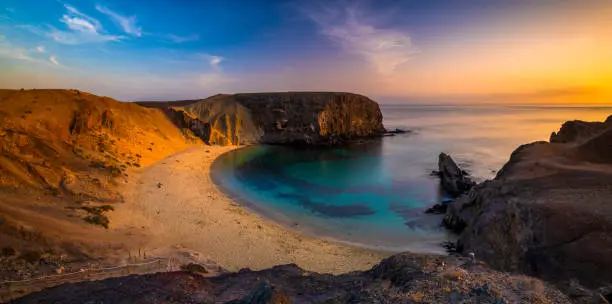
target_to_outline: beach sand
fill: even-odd
[[[150,255],[164,256],[180,254],[211,261],[228,270],[236,271],[243,268],[262,269],[277,265],[293,263],[307,270],[324,273],[339,273],[368,269],[390,253],[379,252],[302,235],[256,215],[224,195],[213,183],[210,175],[211,165],[218,156],[237,147],[206,146],[191,148],[137,171],[123,188],[125,202],[110,214],[112,230],[125,234],[130,241],[129,248],[147,250]]]

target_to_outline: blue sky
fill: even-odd
[[[4,0],[0,6],[0,87],[17,88],[76,88],[125,100],[200,98],[220,92],[311,90],[351,91],[384,98],[434,100],[459,96],[541,96],[541,92],[598,92],[612,66],[607,51],[612,50],[608,27],[612,1],[604,0],[559,1],[555,0],[375,1],[145,1],[108,0],[102,1],[69,0],[65,1]]]

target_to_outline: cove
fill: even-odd
[[[229,152],[219,157],[213,165],[212,176],[214,182],[230,197],[263,217],[277,222],[285,226],[316,237],[328,238],[365,247],[396,252],[409,250],[415,252],[445,252],[440,243],[450,238],[449,234],[440,226],[441,216],[424,214],[425,209],[443,198],[439,191],[438,180],[428,174],[428,167],[418,162],[418,153],[407,162],[405,156],[396,155],[385,143],[385,138],[363,143],[331,148],[312,148],[264,145],[247,147]]]

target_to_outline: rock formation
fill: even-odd
[[[242,270],[237,273],[230,273],[208,278],[195,274],[184,272],[163,273],[106,279],[102,281],[68,284],[48,289],[17,299],[14,303],[173,303],[261,303],[265,304],[298,303],[570,303],[569,299],[552,286],[537,279],[524,276],[514,276],[494,271],[480,263],[472,263],[470,259],[403,253],[388,258],[368,271],[358,271],[337,276],[307,272],[294,265],[277,266],[269,269],[258,271]]]
[[[159,103],[150,102],[139,103],[146,106],[165,108],[172,113],[172,117],[177,125],[184,125],[197,129],[196,133],[205,141],[211,144],[232,145],[257,143],[327,145],[343,143],[360,138],[381,135],[385,130],[382,124],[382,115],[377,103],[364,96],[348,93],[320,92],[285,92],[283,93],[257,93],[226,95],[221,94],[202,100]]]
[[[475,184],[475,182],[471,180],[466,172],[460,169],[453,159],[448,155],[444,153],[439,154],[438,166],[439,170],[438,172],[442,189],[449,195],[456,197],[470,190]]]
[[[587,122],[576,120],[572,121],[568,121],[563,124],[559,132],[552,132],[550,139],[550,143],[568,143],[572,142],[576,143],[581,142],[587,140],[595,135],[612,126],[612,116],[609,116],[605,122]]]
[[[521,272],[541,277],[562,284],[575,280],[585,286],[595,289],[612,285],[612,128],[591,132],[602,127],[602,123],[573,122],[565,124],[555,139],[557,143],[537,142],[519,147],[512,155],[509,161],[494,179],[478,185],[466,195],[449,204],[444,221],[449,228],[459,232],[458,248],[464,252],[474,252],[477,258],[485,260],[498,269]],[[609,292],[601,291],[601,295],[612,296]],[[570,126],[581,126],[570,132]]]

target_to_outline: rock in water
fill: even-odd
[[[456,197],[470,190],[476,183],[470,179],[465,171],[461,170],[452,158],[448,155],[444,153],[440,153],[438,162],[440,181],[443,190],[452,196]]]
[[[444,200],[441,202],[436,204],[429,208],[425,210],[425,213],[430,214],[442,214],[446,213],[448,205],[449,204],[453,201],[451,200]]]

